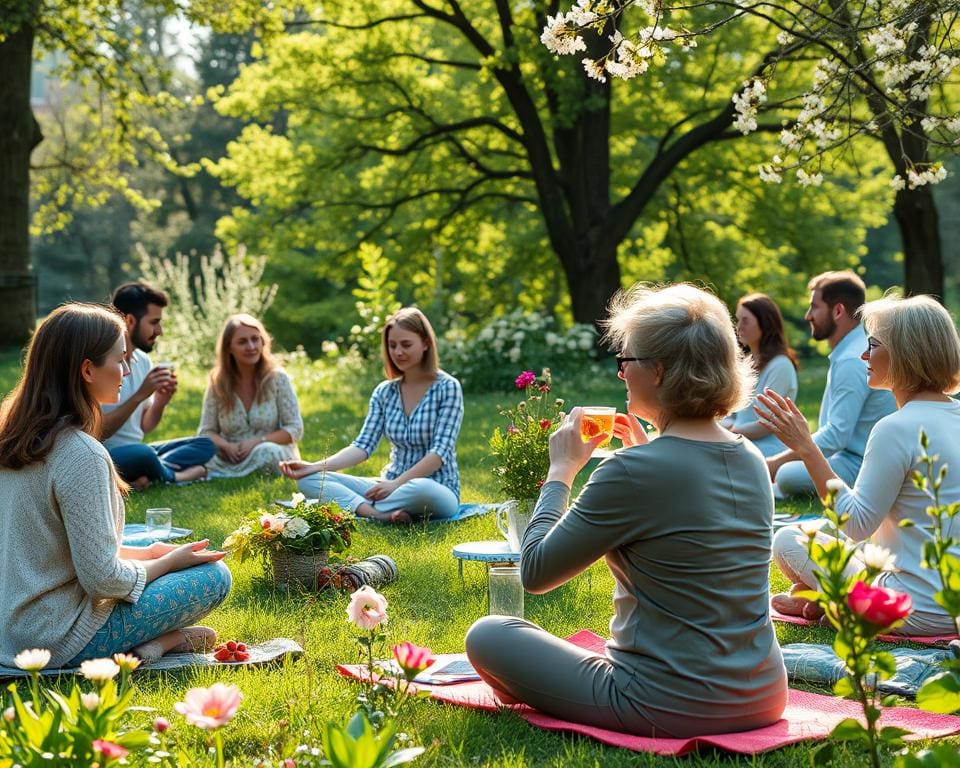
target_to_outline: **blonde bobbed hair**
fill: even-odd
[[[952,318],[944,307],[929,295],[920,295],[907,298],[891,296],[864,304],[860,311],[867,332],[885,346],[890,358],[889,372],[891,388],[909,393],[913,393],[927,390],[951,394],[960,391],[960,338]]]
[[[662,410],[676,418],[720,418],[747,405],[751,398],[756,376],[751,363],[739,346],[729,312],[719,299],[706,291],[689,284],[654,287],[640,284],[617,294],[611,302],[608,318],[605,322],[607,341],[625,356],[644,358],[647,364],[662,363],[664,374],[658,397]]]

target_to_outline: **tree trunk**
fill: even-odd
[[[897,191],[894,206],[894,214],[898,224],[903,245],[904,259],[904,290],[907,295],[929,294],[943,301],[944,289],[944,273],[942,247],[939,230],[938,215],[932,189],[929,185],[910,190],[906,188]]]
[[[573,316],[576,322],[593,324],[599,331],[598,322],[605,318],[609,301],[616,291],[621,288],[621,273],[617,255],[617,249],[594,247],[577,251],[572,245],[568,248],[562,248],[558,253],[566,278]]]
[[[27,21],[0,43],[0,308],[0,347],[24,344],[31,334],[36,319],[36,279],[30,264],[29,235],[29,166],[31,151],[42,141],[42,134],[31,109],[30,98],[32,57],[34,29]]]

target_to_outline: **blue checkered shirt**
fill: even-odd
[[[456,453],[456,443],[462,423],[464,407],[461,387],[457,379],[442,371],[438,371],[437,376],[409,417],[404,412],[400,389],[400,379],[387,380],[380,383],[371,394],[368,413],[360,433],[352,444],[365,452],[369,456],[375,452],[384,433],[391,444],[389,461],[382,474],[384,478],[392,480],[408,470],[422,459],[428,452],[437,454],[442,460],[442,465],[430,478],[452,490],[460,498],[460,484]]]

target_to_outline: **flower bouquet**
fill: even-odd
[[[515,380],[515,387],[524,392],[525,397],[513,407],[500,410],[500,414],[506,418],[508,423],[505,429],[496,428],[489,443],[495,462],[494,473],[505,499],[531,503],[537,499],[549,468],[549,438],[563,418],[563,400],[550,398],[551,374],[547,367],[539,378],[531,371],[523,371]]]
[[[341,552],[350,546],[356,525],[354,516],[334,502],[308,504],[303,494],[298,493],[293,496],[294,506],[289,510],[275,514],[259,509],[226,538],[222,547],[241,563],[255,554],[271,562],[275,586],[292,587],[316,588],[318,570],[326,565],[330,551]]]

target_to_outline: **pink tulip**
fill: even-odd
[[[157,733],[162,733],[166,731],[170,728],[170,723],[165,717],[159,717],[154,720],[153,725],[153,730]]]
[[[119,760],[123,758],[128,754],[128,750],[117,744],[107,741],[98,739],[92,742],[92,747],[94,751],[102,754],[106,761],[113,759]]]
[[[411,679],[418,673],[422,671],[432,664],[434,660],[430,648],[417,646],[408,641],[401,644],[392,646],[392,652],[395,659],[407,678]]]
[[[387,599],[368,585],[365,585],[350,595],[350,603],[347,608],[347,613],[350,621],[362,630],[371,630],[387,621]]]
[[[187,691],[183,702],[177,702],[174,706],[175,711],[183,715],[190,724],[206,730],[214,730],[228,723],[234,716],[243,697],[237,686],[220,683],[215,683],[208,688],[193,688]]]
[[[887,588],[870,586],[862,581],[858,581],[854,584],[847,597],[848,604],[851,610],[867,622],[882,627],[886,627],[910,614],[912,607],[912,601],[910,596]]]
[[[536,382],[536,374],[532,371],[524,371],[515,379],[515,386],[519,389],[524,389]]]

